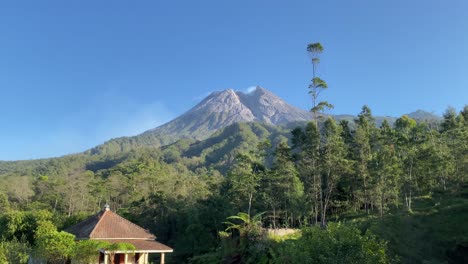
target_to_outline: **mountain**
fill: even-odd
[[[244,122],[263,122],[269,124],[277,125],[286,124],[295,121],[303,121],[310,120],[311,116],[308,112],[297,108],[288,104],[280,98],[264,88],[256,87],[256,89],[250,93],[236,92],[231,89],[213,93],[187,112],[179,117],[157,128],[148,131],[143,134],[175,135],[180,138],[188,137],[198,139],[203,139],[220,129],[235,123]]]
[[[126,137],[114,139],[107,142],[90,150],[91,154],[102,153],[113,153],[128,150],[138,146],[160,146],[170,144],[180,139],[204,140],[220,129],[236,123],[259,122],[271,125],[285,125],[290,123],[310,120],[312,117],[310,113],[306,111],[295,107],[287,103],[279,97],[267,90],[258,86],[255,90],[249,93],[244,93],[230,89],[212,93],[191,109],[182,115],[171,121],[163,125],[145,132],[135,137]]]
[[[427,122],[434,121],[440,121],[441,119],[441,117],[429,112],[422,110],[417,110],[406,115],[418,121],[429,121]]]
[[[312,118],[311,113],[293,106],[271,92],[258,86],[252,92],[246,93],[230,89],[222,91],[213,92],[199,103],[182,115],[167,123],[133,137],[123,137],[110,140],[86,152],[88,154],[113,154],[128,151],[140,147],[158,147],[168,145],[182,139],[186,139],[193,142],[206,139],[217,131],[236,123],[259,122],[268,125],[278,125],[291,127],[304,124]],[[436,121],[441,118],[420,109],[407,115],[419,121],[426,121],[431,122]],[[397,118],[388,116],[375,116],[376,125],[380,126],[384,119],[393,125]],[[350,115],[333,115],[336,120],[348,120],[352,126],[356,116]]]
[[[416,110],[416,111],[406,114],[409,117],[419,122],[423,122],[432,123],[441,121],[441,117],[429,112],[422,110]],[[389,116],[374,116],[376,126],[379,128],[385,119],[391,126],[395,123],[398,118],[397,117]],[[354,121],[357,117],[352,115],[346,114],[343,114],[339,115],[333,115],[334,118],[339,121],[344,120],[348,121],[352,125],[354,125]]]

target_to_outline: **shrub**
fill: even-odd
[[[306,228],[302,230],[302,236],[296,240],[287,240],[277,244],[272,253],[273,263],[324,263],[367,263],[371,264],[376,263],[388,263],[390,262],[386,254],[386,244],[380,241],[371,234],[366,234],[362,235],[358,229],[353,227],[337,224],[330,224],[324,229],[317,227]]]

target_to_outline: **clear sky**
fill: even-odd
[[[1,1],[0,7],[0,160],[27,159],[56,156],[83,151],[114,137],[134,135],[159,125],[183,113],[212,91],[230,88],[241,91],[257,85],[267,88],[295,106],[305,109],[311,108],[306,89],[311,78],[311,66],[305,49],[308,42],[321,42],[325,48],[319,72],[330,88],[322,97],[335,105],[334,113],[357,114],[363,104],[368,104],[376,115],[398,116],[419,109],[441,114],[449,104],[459,110],[468,102],[468,1],[464,0],[320,1],[222,1],[218,0],[156,1],[64,1],[33,0],[29,1]]]

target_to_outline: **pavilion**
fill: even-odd
[[[130,251],[107,251],[101,248],[99,252],[99,258],[93,264],[148,264],[148,256],[152,253],[157,253],[161,254],[161,264],[165,264],[165,253],[172,253],[173,249],[163,244],[156,241],[156,236],[152,234],[147,230],[133,223],[111,211],[107,204],[103,210],[87,219],[72,226],[65,230],[75,236],[77,240],[99,240],[106,241],[110,243],[128,243],[133,245],[137,249]],[[113,257],[113,262],[111,263],[111,254]]]

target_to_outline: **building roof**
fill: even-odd
[[[64,231],[74,234],[77,239],[150,239],[154,240],[156,237],[147,230],[133,223],[113,212],[106,207],[105,209],[87,219],[68,228]]]
[[[75,235],[76,239],[84,239],[103,240],[112,243],[129,243],[134,245],[138,251],[155,252],[172,252],[171,248],[154,240],[157,238],[147,230],[133,223],[113,212],[112,212],[107,205],[103,210],[85,220],[64,230]]]

